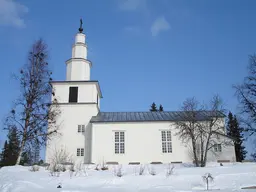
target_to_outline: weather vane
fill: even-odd
[[[83,31],[82,25],[83,23],[82,19],[80,19],[80,25],[79,32],[82,33]]]

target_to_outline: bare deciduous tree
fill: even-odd
[[[209,107],[201,105],[195,98],[191,98],[186,100],[183,104],[182,109],[183,112],[180,113],[180,121],[175,122],[175,126],[177,131],[176,133],[184,143],[191,143],[192,153],[192,158],[197,166],[205,166],[207,161],[208,153],[211,149],[211,152],[217,142],[223,146],[232,144],[232,140],[226,137],[223,119],[224,117],[224,111],[221,100],[218,96],[214,96],[210,103]],[[221,137],[221,139],[217,138]]]
[[[249,61],[248,74],[244,79],[243,83],[240,85],[233,86],[236,90],[236,94],[238,98],[242,115],[242,122],[246,128],[245,131],[248,131],[250,135],[255,134],[256,134],[256,54],[249,56]]]
[[[14,102],[14,106],[9,115],[7,116],[5,124],[5,129],[9,129],[14,126],[17,127],[21,143],[20,144],[20,149],[16,164],[20,164],[21,155],[25,147],[29,142],[36,141],[41,145],[45,144],[46,140],[57,134],[58,126],[56,123],[56,120],[60,113],[57,100],[55,98],[51,104],[51,96],[54,96],[54,92],[51,85],[52,78],[51,77],[52,73],[49,68],[48,63],[48,56],[47,45],[40,39],[35,42],[32,47],[28,55],[28,61],[20,71],[15,77],[18,81],[20,86],[20,95],[18,99]]]

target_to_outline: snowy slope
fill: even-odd
[[[91,165],[87,171],[87,175],[83,172],[79,172],[71,178],[69,171],[61,172],[60,177],[50,176],[49,171],[42,166],[38,172],[33,172],[29,171],[30,167],[14,166],[0,168],[0,192],[82,192],[88,192],[92,191],[97,192],[122,192],[127,191],[131,192],[136,191],[163,192],[167,191],[174,192],[178,192],[201,191],[205,190],[205,185],[201,176],[208,172],[214,176],[214,181],[210,186],[211,191],[227,192],[236,191],[256,191],[256,190],[242,190],[241,187],[252,186],[256,186],[256,163],[236,163],[234,164],[224,164],[224,166],[219,166],[219,164],[212,164],[205,168],[186,167],[182,165],[175,165],[174,172],[171,176],[166,177],[167,165],[153,165],[154,170],[155,168],[156,175],[150,175],[147,167],[145,170],[144,175],[138,175],[140,165],[134,165],[126,166],[122,168],[124,176],[120,177],[115,176],[114,171],[118,166],[110,166],[108,171],[96,171],[95,166]],[[62,188],[57,188],[58,183],[62,184]],[[148,165],[150,169],[152,165]]]

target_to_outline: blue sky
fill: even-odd
[[[28,50],[33,42],[41,36],[48,44],[51,58],[50,63],[53,69],[55,80],[65,80],[65,61],[71,57],[71,47],[74,41],[74,37],[79,27],[79,20],[82,16],[84,23],[84,31],[87,36],[88,57],[93,63],[91,74],[93,80],[99,80],[103,95],[101,106],[101,111],[147,111],[153,101],[158,104],[162,104],[165,110],[178,110],[185,99],[194,96],[201,102],[207,102],[215,94],[219,94],[224,101],[226,108],[237,113],[237,102],[232,85],[241,82],[246,74],[246,69],[248,62],[248,55],[256,52],[256,31],[255,22],[256,14],[255,10],[256,1],[252,0],[198,0],[194,1],[188,0],[65,0],[44,1],[24,0],[15,1],[11,0],[0,0],[0,51],[2,71],[0,78],[0,84],[2,92],[0,96],[1,107],[0,112],[0,119],[4,116],[12,106],[12,102],[18,95],[18,87],[12,79],[11,74],[16,72],[25,63]]]

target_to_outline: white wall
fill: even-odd
[[[175,130],[170,125],[170,123],[160,122],[143,122],[139,123],[94,123],[92,130],[92,163],[100,163],[103,159],[106,161],[116,161],[120,163],[138,162],[145,163],[149,163],[153,161],[169,162],[174,161],[187,161],[190,159],[185,152],[187,149],[184,144],[181,143],[178,138],[173,136]],[[121,131],[125,131],[125,154],[114,154],[114,131],[116,130]],[[172,143],[173,153],[162,153],[161,136],[161,130],[170,130],[171,128],[172,134]]]
[[[215,143],[222,143],[222,148],[221,152],[215,152],[213,148],[212,147],[209,151],[207,160],[209,161],[224,160],[228,160],[233,162],[236,161],[235,152],[235,151],[234,145],[231,139],[221,136],[220,135],[219,139],[213,139],[217,142]],[[225,144],[224,142],[225,140]]]
[[[57,98],[60,105],[61,114],[56,123],[60,126],[58,137],[51,141],[49,141],[46,150],[46,161],[50,161],[55,149],[59,150],[64,148],[69,154],[73,155],[74,160],[80,160],[84,162],[91,162],[91,126],[90,121],[91,117],[98,114],[97,96],[98,91],[97,89],[96,82],[78,82],[80,83],[72,82],[62,82],[60,83],[53,83],[53,88],[55,93],[55,97]],[[78,103],[68,103],[69,91],[69,86],[78,86]],[[77,157],[76,154],[77,148],[85,148],[85,157]],[[78,125],[86,125],[85,133],[78,133]]]
[[[57,124],[60,125],[59,136],[48,142],[46,150],[46,162],[50,162],[50,160],[53,154],[55,149],[59,150],[64,148],[68,154],[72,155],[75,161],[90,162],[91,158],[91,125],[89,122],[93,115],[97,115],[98,111],[96,104],[69,104],[65,105],[60,105],[60,107],[62,112],[60,117],[57,121]],[[85,148],[85,157],[77,157],[76,154],[77,148]],[[82,133],[78,133],[78,125],[86,125],[86,129],[84,134]]]
[[[78,43],[80,44],[74,44],[72,48],[72,58],[82,58],[87,59],[87,48],[85,44],[80,42]]]
[[[72,58],[66,62],[67,67],[66,80],[69,81],[79,81],[90,80],[90,71],[91,65],[90,61],[84,59],[78,58]]]
[[[166,163],[177,161],[188,162],[192,162],[192,158],[189,154],[191,147],[190,143],[185,145],[175,134],[175,129],[173,124],[169,122],[139,122],[135,123],[93,123],[92,132],[92,163],[100,163],[104,160],[105,161],[114,161],[125,164],[132,162],[149,163],[154,161],[158,161]],[[114,154],[114,131],[125,131],[125,154]],[[172,153],[162,153],[161,136],[161,130],[172,130]],[[223,149],[223,153],[219,153],[219,157],[212,156],[210,153],[209,157],[209,161],[215,161],[218,159],[226,159],[233,160],[234,153],[232,147],[227,149],[229,150]],[[230,152],[227,155],[226,152]]]

